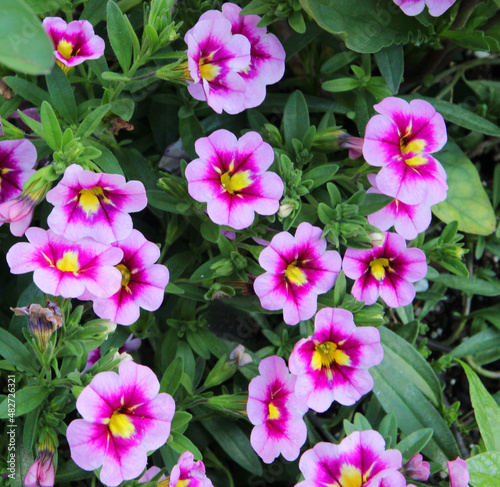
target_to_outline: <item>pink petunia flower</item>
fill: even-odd
[[[439,162],[430,155],[443,147],[447,139],[446,127],[443,118],[430,103],[423,100],[413,100],[409,103],[399,98],[389,97],[373,107],[379,114],[371,118],[366,127],[363,149],[364,158],[368,164],[382,167],[376,178],[376,185],[382,193],[393,197],[406,204],[415,205],[425,201],[430,205],[443,201],[446,197],[447,188],[445,171]]]
[[[100,58],[104,53],[105,44],[103,39],[95,34],[92,25],[87,20],[73,21],[68,24],[60,17],[46,17],[43,21],[43,27],[49,36],[54,46],[54,53],[57,63],[66,74],[73,67],[82,63],[86,60],[91,60]]]
[[[262,215],[271,215],[277,212],[284,187],[282,180],[277,174],[266,171],[274,161],[274,152],[271,146],[262,140],[261,136],[255,132],[248,132],[239,139],[231,132],[222,129],[212,133],[209,137],[197,139],[195,146],[199,158],[188,164],[185,171],[189,194],[198,201],[207,203],[207,212],[211,220],[220,225],[228,225],[238,230],[249,227],[253,221],[255,212]]]
[[[450,487],[469,487],[470,476],[467,469],[467,465],[465,461],[458,457],[455,461],[450,461],[447,463],[450,480]]]
[[[186,451],[181,454],[177,463],[172,469],[169,482],[169,487],[212,487],[212,482],[206,475],[205,466],[201,460],[194,462],[194,456],[190,451]]]
[[[415,16],[421,13],[427,4],[430,16],[437,17],[441,15],[453,5],[457,0],[393,0],[403,11],[406,15],[411,16]]]
[[[49,227],[56,233],[72,241],[77,241],[84,237],[91,237],[102,243],[107,244],[127,238],[131,233],[133,225],[129,212],[137,212],[143,210],[147,204],[147,198],[144,186],[140,181],[132,181],[126,182],[123,176],[115,174],[96,173],[83,169],[80,165],[73,164],[66,169],[63,177],[56,187],[50,190],[46,196],[47,201],[55,206],[47,220]]]
[[[266,86],[278,82],[283,76],[285,68],[285,61],[286,55],[285,50],[276,36],[267,32],[267,28],[256,26],[261,19],[258,15],[240,15],[242,8],[232,3],[225,3],[222,7],[222,12],[215,10],[208,11],[201,16],[199,20],[212,19],[226,19],[230,21],[232,34],[241,34],[249,40],[251,47],[250,56],[250,64],[238,73],[244,81],[246,85],[244,109],[258,107],[264,100],[266,95]]]
[[[34,227],[30,227],[25,233],[29,243],[21,242],[11,247],[6,256],[12,274],[21,274],[34,271],[33,279],[35,283],[42,292],[55,296],[60,296],[66,298],[75,298],[83,294],[86,290],[96,296],[105,297],[111,296],[120,288],[121,274],[114,266],[119,263],[123,255],[123,250],[98,243],[90,238],[84,238],[77,242],[72,242],[49,231]]]
[[[356,328],[351,312],[343,309],[323,308],[316,314],[314,335],[300,340],[295,346],[290,356],[289,365],[291,373],[297,377],[295,389],[297,396],[305,401],[308,407],[318,412],[325,412],[335,400],[344,405],[352,405],[373,388],[373,380],[367,369],[380,363],[383,358],[383,349],[380,343],[380,335],[377,329],[369,326]]]
[[[403,473],[408,477],[414,480],[421,481],[428,481],[430,474],[430,466],[429,462],[423,461],[423,457],[420,453],[416,453],[403,467]]]
[[[55,479],[55,468],[53,460],[55,452],[55,446],[52,439],[47,434],[41,441],[37,448],[38,454],[36,459],[29,469],[24,479],[24,485],[31,487],[39,485],[41,487],[53,487]]]
[[[120,365],[118,374],[114,372],[104,372],[97,374],[79,396],[75,405],[83,418],[72,421],[68,427],[66,434],[73,461],[83,470],[94,470],[102,466],[100,473],[101,482],[109,486],[116,486],[125,480],[134,479],[142,473],[147,463],[147,453],[161,447],[168,439],[175,410],[175,403],[171,396],[165,393],[158,394],[160,385],[156,375],[147,367],[129,361]]]
[[[247,68],[250,62],[250,42],[246,37],[240,34],[233,35],[231,22],[223,18],[199,20],[195,26],[187,32],[184,39],[187,45],[188,67],[192,81],[188,81],[188,91],[196,100],[205,100],[218,113],[222,113],[223,110],[230,114],[239,113],[245,109],[246,83],[238,72]]]
[[[369,223],[383,231],[389,230],[393,225],[396,232],[407,240],[412,240],[416,238],[418,234],[426,230],[430,225],[432,218],[432,214],[431,207],[425,201],[416,205],[409,205],[395,199],[390,204],[367,217]],[[376,176],[373,174],[369,174],[368,179],[373,187],[368,189],[367,193],[381,193],[376,185]]]
[[[11,200],[21,193],[24,184],[35,172],[34,168],[36,164],[37,154],[35,146],[29,141],[25,139],[19,140],[4,140],[0,141],[0,203]]]
[[[405,240],[401,236],[394,233],[384,232],[385,240],[383,246],[365,250],[347,248],[343,262],[343,269],[347,277],[356,280],[352,290],[352,296],[368,305],[374,304],[379,295],[389,307],[395,308],[409,304],[413,301],[416,293],[414,286],[410,284],[424,278],[427,272],[426,256],[420,249],[414,248],[407,249]]]
[[[295,460],[298,456],[307,436],[307,430],[303,417],[308,409],[304,402],[295,395],[295,389],[296,377],[290,374],[284,360],[277,356],[272,356],[262,360],[259,365],[259,371],[261,375],[252,379],[249,385],[249,396],[247,404],[247,412],[250,422],[255,426],[252,431],[250,441],[253,448],[265,463],[272,463],[281,453],[286,460],[291,461]]]
[[[321,238],[322,232],[321,228],[313,226],[307,222],[303,222],[298,226],[294,238],[289,232],[282,232],[274,236],[269,246],[263,249],[259,257],[259,264],[268,272],[257,277],[254,283],[254,289],[264,309],[271,310],[283,309],[284,321],[290,325],[295,325],[300,321],[312,318],[317,310],[317,296],[327,292],[333,287],[341,268],[341,258],[338,251],[326,251],[327,241]]]
[[[133,324],[139,317],[141,308],[151,311],[157,310],[162,304],[166,287],[169,280],[169,273],[167,267],[154,263],[160,258],[160,250],[157,245],[149,241],[138,231],[134,229],[127,239],[111,244],[123,252],[123,257],[116,267],[121,272],[121,285],[118,291],[110,297],[97,297],[86,294],[79,299],[94,299],[93,309],[98,316],[126,326]]]
[[[318,443],[311,449],[306,451],[300,459],[299,466],[305,480],[297,484],[296,487],[322,487],[326,485],[339,486],[374,487],[406,487],[405,477],[397,470],[401,468],[402,456],[398,450],[385,450],[385,441],[378,432],[371,430],[365,431],[355,431],[341,441],[339,445],[323,442]]]

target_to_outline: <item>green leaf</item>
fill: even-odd
[[[466,460],[467,464],[467,469],[470,475],[470,483],[476,487],[498,487],[499,483],[498,483],[500,476],[500,452],[488,452],[477,455]]]
[[[427,275],[428,279],[454,289],[458,289],[471,295],[490,296],[500,296],[500,282],[492,282],[476,278],[467,278],[446,274],[441,274],[437,276]]]
[[[209,220],[205,220],[201,225],[200,229],[202,237],[206,240],[213,243],[217,243],[221,235],[220,227],[216,224]]]
[[[292,139],[295,138],[302,141],[310,125],[308,106],[303,94],[298,90],[290,95],[285,106],[283,116],[283,122],[286,145],[289,152],[293,153]]]
[[[434,432],[433,437],[422,451],[426,456],[444,466],[450,458],[456,458],[459,454],[458,446],[453,435],[441,416],[414,384],[400,370],[397,364],[391,364],[386,355],[382,364],[369,370],[374,379],[374,385],[373,392],[386,413],[393,413],[396,417],[400,428],[406,436],[424,428],[431,428]]]
[[[492,328],[488,328],[464,341],[449,353],[454,358],[461,358],[470,355],[474,355],[480,353],[484,353],[496,350],[500,350],[500,331]]]
[[[429,364],[415,348],[405,340],[395,333],[384,327],[378,327],[381,337],[381,341],[384,347],[384,363],[398,371],[406,377],[406,382],[410,381],[437,407],[441,407],[442,403],[442,395],[440,383],[436,375]]]
[[[326,91],[333,92],[344,92],[353,90],[361,86],[361,81],[357,79],[353,78],[340,78],[336,79],[327,81],[322,84],[322,89]]]
[[[160,385],[160,390],[169,394],[173,396],[180,384],[181,379],[184,368],[183,363],[182,357],[178,356],[172,361],[165,371],[161,380]]]
[[[224,451],[237,463],[246,470],[253,474],[262,475],[262,469],[260,461],[250,444],[248,435],[243,432],[236,423],[226,421],[228,419],[216,418],[207,420],[202,423]]]
[[[313,180],[313,184],[311,190],[320,186],[329,181],[333,179],[333,177],[337,172],[340,167],[336,164],[321,164],[323,165],[314,168],[310,170],[303,174],[302,179],[304,181],[309,179]]]
[[[194,456],[195,460],[201,460],[203,457],[199,449],[189,439],[175,431],[172,431],[169,440],[167,444],[174,450],[179,453],[183,454],[186,450],[191,452]]]
[[[195,352],[201,357],[207,360],[210,359],[210,351],[207,346],[203,338],[197,331],[193,332],[187,332],[186,337],[187,341],[189,345],[193,350]]]
[[[486,119],[458,105],[446,101],[424,96],[417,94],[411,95],[404,95],[400,97],[406,100],[410,101],[414,99],[422,99],[431,103],[438,112],[441,113],[446,120],[466,129],[487,135],[499,137],[500,135],[500,127]]]
[[[50,74],[46,76],[46,80],[49,93],[51,96],[52,104],[62,117],[69,123],[76,123],[77,111],[73,90],[69,82],[66,74],[56,65]]]
[[[321,70],[321,74],[328,75],[332,74],[353,61],[359,56],[359,54],[351,51],[345,51],[340,53],[336,54],[331,57],[322,65]]]
[[[41,117],[44,137],[50,147],[55,151],[61,150],[62,146],[62,132],[59,123],[55,114],[51,106],[48,102],[44,101],[41,107]]]
[[[400,9],[395,9],[391,2],[376,0],[364,0],[355,4],[350,0],[300,0],[302,7],[325,30],[341,37],[348,48],[356,52],[369,53],[374,53],[385,47],[395,44],[407,44],[410,40],[416,43],[424,39],[429,30],[413,17],[406,16]]]
[[[28,352],[23,344],[16,338],[5,330],[0,327],[0,341],[1,345],[0,350],[0,355],[16,366],[21,371],[25,370],[37,374],[37,368],[35,368],[33,364],[34,362],[32,354]]]
[[[16,392],[12,397],[9,403],[9,395],[0,405],[0,418],[5,419],[9,417],[9,406],[15,404],[15,418],[28,413],[29,413],[43,402],[47,396],[49,391],[45,386],[28,386]]]
[[[404,51],[402,45],[393,45],[384,48],[375,54],[375,59],[382,75],[386,82],[389,89],[393,94],[397,94],[404,74]]]
[[[465,371],[469,382],[471,399],[474,412],[482,437],[486,447],[490,451],[495,451],[500,452],[500,407],[486,389],[477,375],[466,363],[460,362]]]
[[[107,25],[108,35],[112,48],[123,71],[125,73],[129,70],[131,62],[133,42],[123,14],[117,4],[111,0],[107,3]]]
[[[172,430],[179,430],[184,428],[185,431],[185,429],[189,423],[193,416],[189,413],[185,411],[176,410],[171,426]]]
[[[12,76],[8,76],[3,78],[7,85],[16,93],[31,103],[36,106],[41,106],[43,101],[50,101],[50,95],[44,90],[39,87],[35,84],[27,80],[18,77]]]
[[[103,117],[107,114],[110,109],[111,105],[107,104],[97,108],[89,113],[81,123],[77,131],[76,136],[85,139],[91,135],[97,128]]]
[[[477,170],[470,160],[454,142],[448,142],[444,149],[435,156],[441,162],[447,173],[447,182],[449,187],[446,200],[432,207],[433,213],[445,223],[449,223],[455,219],[458,223],[458,230],[478,235],[489,235],[495,230],[496,218],[493,208],[479,177]]]
[[[0,63],[16,71],[28,74],[44,74],[49,73],[51,68],[54,63],[53,44],[43,28],[39,19],[22,0],[0,0]]]
[[[498,40],[493,37],[485,35],[485,32],[476,30],[467,32],[451,30],[447,30],[439,34],[440,36],[452,40],[457,44],[462,47],[476,51],[484,51],[499,52],[499,45]]]
[[[195,141],[205,135],[203,128],[195,114],[194,113],[187,117],[180,117],[179,122],[179,133],[182,141],[182,145],[184,149],[191,159],[197,158],[198,156],[195,150]]]
[[[408,435],[394,447],[400,451],[401,451],[403,457],[403,461],[408,461],[417,453],[421,451],[430,440],[433,435],[433,430],[430,428],[423,428]]]
[[[126,121],[130,120],[134,112],[135,105],[133,100],[130,98],[121,98],[111,103],[111,112],[112,112]]]

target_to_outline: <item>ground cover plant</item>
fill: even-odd
[[[0,0],[0,373],[0,483],[11,486],[258,486],[345,487],[500,486],[500,278],[500,232],[497,225],[500,197],[499,3],[495,0],[243,0],[236,3],[202,0]]]

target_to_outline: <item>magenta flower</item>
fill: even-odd
[[[80,165],[73,164],[67,168],[60,183],[46,194],[47,201],[55,206],[47,220],[49,227],[56,233],[72,241],[77,241],[84,237],[91,237],[102,243],[107,244],[124,239],[130,235],[133,227],[132,220],[129,213],[143,210],[148,203],[144,186],[140,181],[132,181],[126,182],[123,176],[115,174],[96,173],[83,169]]]
[[[281,453],[286,460],[291,461],[295,460],[298,456],[307,436],[307,429],[303,417],[308,409],[304,402],[295,395],[295,388],[296,378],[290,374],[284,360],[277,356],[272,356],[262,360],[259,365],[259,371],[261,375],[252,379],[249,385],[249,396],[247,404],[247,412],[250,422],[255,426],[252,431],[250,441],[253,448],[265,463],[272,463]]]
[[[290,372],[297,377],[295,389],[297,396],[305,401],[308,407],[318,412],[325,412],[335,400],[344,405],[352,405],[373,388],[373,380],[367,369],[380,363],[383,358],[383,349],[380,343],[380,335],[377,329],[369,326],[356,328],[351,312],[343,309],[323,308],[316,314],[314,335],[300,340],[295,346],[290,356],[289,362]]]
[[[410,16],[414,16],[420,14],[424,9],[425,5],[427,5],[430,16],[437,17],[441,15],[453,5],[457,0],[393,0],[403,11],[406,15]]]
[[[458,457],[455,461],[450,461],[447,463],[450,479],[450,487],[469,487],[470,476],[468,471],[466,462]]]
[[[198,201],[207,203],[207,212],[211,220],[220,225],[228,225],[238,230],[246,228],[252,224],[255,212],[262,215],[271,215],[277,212],[284,187],[283,182],[277,174],[266,171],[274,161],[274,152],[271,146],[262,140],[261,136],[255,132],[248,132],[239,139],[229,131],[222,129],[212,133],[209,137],[197,139],[195,146],[199,158],[188,164],[185,171],[189,194]]]
[[[142,473],[147,463],[147,453],[161,447],[168,439],[175,410],[175,404],[171,396],[165,393],[158,394],[160,385],[156,375],[147,367],[131,362],[125,362],[120,365],[118,374],[114,372],[104,372],[97,374],[78,396],[76,407],[83,418],[72,421],[68,427],[66,434],[73,461],[83,470],[94,470],[102,466],[100,473],[101,482],[109,486],[118,486],[122,481],[134,479]]]
[[[397,233],[407,240],[412,240],[416,238],[418,234],[426,230],[430,225],[432,218],[431,207],[425,201],[416,205],[409,205],[395,199],[390,204],[367,217],[369,223],[383,231],[389,230],[393,226]],[[381,193],[376,186],[376,176],[372,174],[367,177],[373,187],[368,189],[367,193]]]
[[[41,487],[53,487],[55,479],[55,467],[53,462],[53,458],[55,453],[55,447],[53,441],[49,436],[45,436],[40,443],[37,449],[39,451],[36,459],[29,469],[24,479],[24,485],[31,487],[38,485]]]
[[[238,73],[246,84],[244,109],[257,107],[264,101],[266,94],[266,86],[278,82],[283,76],[285,68],[285,61],[286,53],[277,37],[267,32],[266,27],[256,27],[261,18],[257,15],[240,15],[242,8],[232,3],[225,3],[222,7],[222,13],[216,10],[205,12],[199,20],[212,19],[226,19],[230,21],[232,34],[241,34],[249,40],[251,47],[250,56],[250,64]]]
[[[37,202],[31,198],[29,194],[22,194],[13,199],[0,203],[0,226],[4,223],[10,223],[10,229],[12,234],[19,237],[23,236],[32,221],[34,209]]]
[[[170,475],[169,487],[212,487],[212,482],[206,475],[205,470],[205,466],[201,460],[194,462],[194,456],[190,451],[185,451],[180,457],[177,463],[173,468]]]
[[[166,287],[169,280],[169,273],[166,267],[155,263],[160,256],[160,250],[157,245],[146,240],[140,232],[134,229],[127,239],[111,244],[116,248],[123,251],[123,257],[116,267],[121,272],[121,285],[118,291],[110,297],[98,297],[86,295],[79,299],[94,299],[93,309],[100,318],[108,319],[118,324],[129,326],[139,318],[141,308],[151,311],[157,310],[162,304]]]
[[[184,39],[187,45],[188,67],[193,82],[189,81],[188,91],[196,100],[205,100],[218,113],[222,113],[223,110],[230,114],[236,114],[244,110],[246,83],[238,72],[247,68],[250,62],[250,41],[244,36],[239,34],[233,35],[231,31],[231,21],[219,17],[218,19],[200,19],[194,27],[187,32]]]
[[[96,296],[105,297],[113,295],[120,287],[121,277],[120,271],[114,267],[119,263],[123,255],[122,249],[103,245],[89,238],[84,238],[77,242],[71,242],[53,233],[36,227],[31,227],[25,232],[29,243],[21,242],[11,247],[6,256],[12,274],[21,274],[34,271],[33,279],[35,283],[42,292],[55,296],[69,298],[80,297],[86,290]]]
[[[439,162],[430,155],[443,147],[447,139],[446,127],[443,118],[430,103],[423,100],[413,100],[409,103],[399,98],[389,97],[373,107],[379,114],[371,118],[366,127],[363,149],[364,158],[368,164],[382,167],[376,178],[376,185],[382,193],[393,197],[406,204],[415,205],[426,201],[430,206],[446,199],[447,188],[445,171]]]
[[[430,466],[429,462],[423,461],[423,457],[420,453],[416,453],[403,467],[403,473],[408,477],[414,480],[426,482],[429,478],[430,474]]]
[[[269,246],[263,249],[259,257],[259,264],[268,272],[257,277],[254,283],[254,289],[264,309],[271,310],[283,309],[284,321],[290,325],[294,325],[301,321],[312,318],[317,310],[317,296],[330,290],[334,285],[341,268],[341,259],[338,251],[326,251],[327,241],[321,238],[322,232],[321,228],[313,226],[307,222],[303,222],[298,226],[294,238],[289,232],[282,232],[274,236]]]
[[[395,233],[385,232],[385,240],[382,246],[366,250],[348,248],[345,254],[343,262],[343,269],[347,277],[356,280],[352,290],[352,296],[368,305],[374,304],[379,295],[389,307],[395,308],[409,304],[413,301],[416,293],[414,287],[411,283],[421,280],[426,276],[427,270],[426,258],[424,252],[416,248],[407,249],[405,240]]]
[[[25,139],[19,140],[4,140],[0,141],[0,203],[13,199],[21,193],[24,184],[35,172],[34,168],[36,164],[37,154],[35,147],[31,142]]]
[[[398,450],[385,450],[385,441],[378,432],[371,430],[355,431],[345,438],[338,445],[322,442],[316,444],[313,449],[307,450],[300,459],[299,467],[305,479],[295,487],[323,487],[327,485],[335,486],[378,487],[406,487],[406,482],[403,475],[397,470],[401,468],[402,456]]]
[[[62,19],[58,17],[46,17],[43,21],[43,26],[50,38],[54,46],[54,53],[57,63],[66,74],[73,67],[82,63],[86,60],[99,59],[104,53],[105,44],[103,39],[95,34],[92,25],[87,20],[73,21],[68,24]]]

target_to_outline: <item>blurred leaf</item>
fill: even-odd
[[[482,31],[475,30],[466,32],[454,30],[447,30],[440,33],[440,36],[453,40],[457,44],[462,47],[476,51],[485,51],[498,52],[500,48],[499,45],[498,40],[490,36],[488,36]]]
[[[389,89],[393,94],[397,94],[404,74],[404,51],[402,45],[392,45],[382,49],[375,54],[375,59],[382,75],[386,82]]]
[[[115,2],[109,0],[107,6],[107,27],[109,39],[114,52],[121,67],[125,74],[130,68],[132,53],[132,39],[122,12]]]
[[[57,64],[50,74],[46,76],[47,87],[52,101],[51,103],[59,113],[63,119],[70,123],[76,123],[77,109],[73,89],[66,75]]]
[[[388,2],[377,0],[364,0],[355,4],[350,0],[337,0],[333,2],[329,0],[300,0],[302,7],[325,30],[341,37],[345,42],[347,47],[353,51],[365,53],[374,53],[385,47],[395,44],[407,44],[410,40],[418,44],[425,36],[427,29],[414,18],[406,15],[399,9],[389,8]]]
[[[16,71],[28,74],[44,74],[49,73],[51,68],[54,63],[53,44],[43,28],[39,19],[27,5],[21,0],[0,0],[0,63]]]
[[[50,95],[44,90],[39,87],[35,84],[27,80],[20,78],[16,76],[8,76],[3,78],[7,85],[16,93],[37,107],[41,106],[42,102],[45,101],[50,102]]]
[[[486,447],[490,451],[496,451],[500,453],[500,407],[495,401],[486,389],[477,375],[466,363],[460,362],[465,371],[469,382],[471,399],[474,412],[482,437]]]
[[[455,219],[458,223],[458,229],[465,232],[480,235],[489,235],[495,230],[496,218],[490,201],[481,182],[476,168],[470,160],[455,143],[449,142],[442,151],[435,156],[441,163],[446,171],[448,177],[447,182],[449,187],[446,200],[432,207],[433,213],[445,223],[449,223]]]
[[[321,74],[328,75],[332,74],[353,61],[359,56],[359,54],[351,51],[345,51],[340,53],[339,53],[332,56],[322,65],[321,70]]]
[[[303,94],[297,90],[290,95],[285,106],[283,116],[283,122],[286,145],[289,152],[293,153],[292,139],[295,138],[302,141],[306,133],[310,126],[308,106]]]
[[[214,438],[223,450],[237,463],[246,470],[253,474],[262,475],[262,469],[260,461],[250,444],[248,435],[243,432],[236,423],[227,421],[226,419],[218,418],[205,420],[202,424]]]
[[[498,487],[500,476],[500,452],[488,452],[477,455],[466,460],[467,464],[467,469],[470,475],[470,482],[476,487]]]

